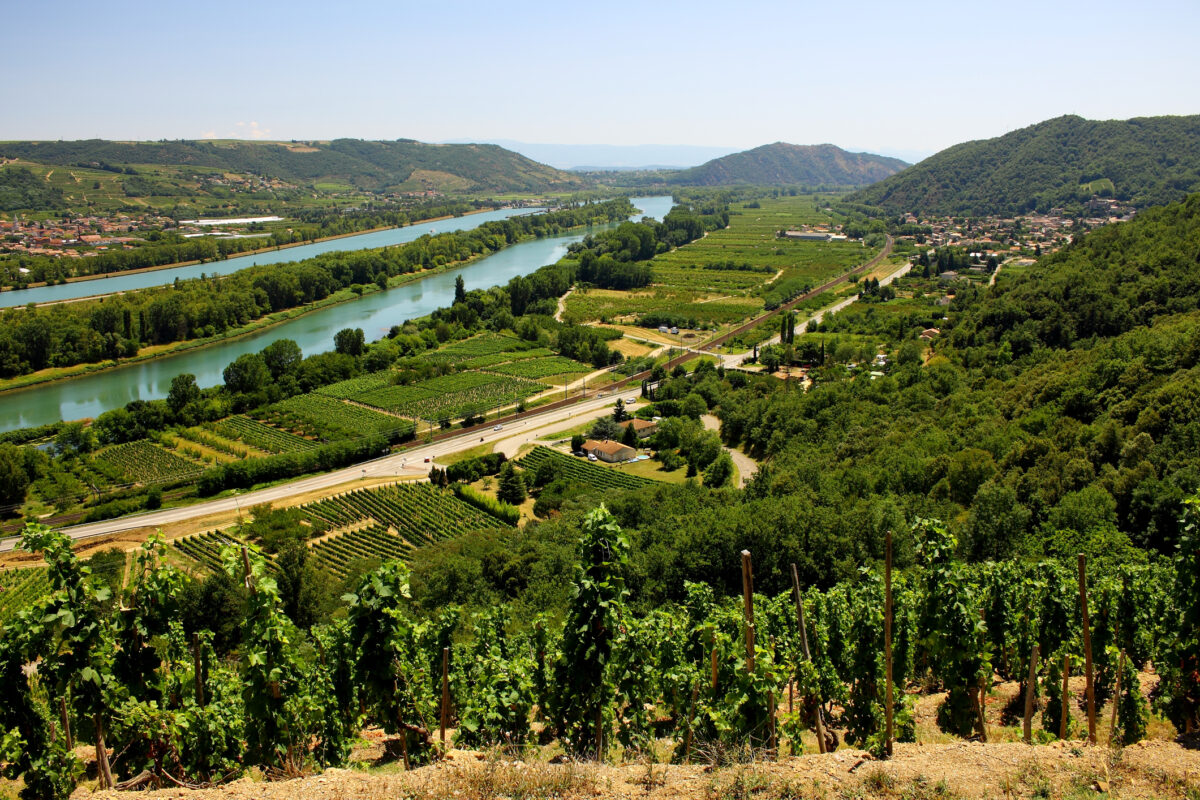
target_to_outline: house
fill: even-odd
[[[622,426],[627,428],[632,426],[639,440],[647,438],[656,432],[657,426],[655,422],[638,418],[634,418],[627,421]]]
[[[940,329],[936,328],[930,328],[923,331],[920,335],[920,339],[924,341],[929,341],[940,335]]]
[[[636,456],[636,449],[609,439],[602,442],[589,439],[582,445],[582,451],[589,455],[595,455],[598,460],[610,463],[617,463],[629,460]]]

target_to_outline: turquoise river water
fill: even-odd
[[[252,335],[166,357],[0,395],[0,431],[95,416],[132,401],[165,398],[174,375],[192,372],[202,387],[222,383],[222,369],[240,355],[258,351],[277,338],[293,338],[306,355],[331,350],[335,331],[348,327],[362,327],[369,341],[382,337],[394,325],[426,315],[452,301],[456,276],[462,274],[467,290],[503,284],[515,276],[527,274],[562,257],[571,243],[581,240],[589,231],[581,231],[519,243],[461,268],[433,274],[398,287],[316,311]],[[435,226],[439,232],[475,227],[486,221],[485,213],[395,230],[410,232],[410,239],[380,242],[378,238],[389,230],[247,258],[283,256],[278,262],[313,256],[315,252],[302,253],[309,247],[327,247],[322,251],[360,249],[413,240]],[[661,219],[671,207],[670,196],[631,198],[639,214]],[[116,291],[109,282],[124,278],[110,278],[51,288],[90,287],[88,294]],[[156,276],[151,285],[173,281],[161,277],[170,270],[144,274],[138,277]],[[237,258],[220,262],[221,272],[228,274]],[[207,267],[211,274],[214,264],[182,268],[195,271],[195,278]]]

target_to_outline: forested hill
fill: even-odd
[[[908,164],[898,159],[865,153],[851,153],[831,144],[804,146],[778,142],[709,161],[702,165],[673,174],[668,179],[668,183],[701,186],[743,184],[764,185],[844,186],[858,186],[875,183],[905,168]]]
[[[577,176],[543,165],[496,145],[470,144],[427,144],[411,140],[377,141],[341,139],[325,142],[200,141],[118,142],[102,140],[0,143],[0,156],[56,165],[75,165],[120,168],[130,165],[191,166],[254,174],[300,184],[341,183],[369,190],[400,188],[408,190],[531,192],[582,187],[585,183]]]
[[[1200,116],[1138,118],[1125,121],[1093,121],[1074,116],[1059,117],[994,138],[957,144],[849,198],[853,201],[882,207],[891,213],[911,212],[920,215],[984,215],[1047,211],[1055,207],[1079,209],[1094,196],[1111,197],[1142,207],[1178,201],[1189,193],[1200,190]]]
[[[728,395],[721,401],[722,436],[765,460],[740,506],[674,517],[654,533],[676,543],[655,556],[669,573],[695,552],[733,553],[764,541],[799,558],[803,574],[816,581],[832,570],[849,579],[862,559],[877,556],[884,531],[919,516],[948,520],[968,559],[1071,557],[1082,551],[1097,559],[1145,560],[1147,551],[1170,555],[1178,542],[1183,502],[1200,484],[1200,203],[1198,194],[1183,203],[1141,213],[1133,221],[1102,228],[1018,275],[1000,274],[996,289],[960,287],[934,352],[923,366],[917,340],[902,344],[885,379],[820,379],[808,393],[756,393],[752,387]],[[787,577],[781,564],[755,563],[756,575]]]

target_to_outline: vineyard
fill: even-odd
[[[1191,731],[1200,723],[1200,640],[1200,544],[1195,535],[1200,499],[1192,499],[1177,555],[1151,564],[1011,561],[969,564],[956,559],[954,537],[936,520],[914,522],[915,568],[893,572],[889,532],[883,565],[865,565],[855,579],[827,587],[802,587],[793,564],[790,591],[756,592],[753,556],[745,550],[727,566],[743,591],[721,596],[708,584],[684,583],[676,601],[633,606],[625,582],[632,570],[630,538],[602,506],[584,515],[580,527],[572,590],[561,616],[489,603],[472,612],[457,607],[417,612],[406,566],[387,560],[345,596],[345,615],[308,631],[291,624],[269,564],[252,546],[218,555],[219,534],[185,539],[180,550],[209,565],[220,559],[230,578],[245,584],[236,659],[219,657],[206,630],[189,640],[167,610],[182,600],[187,579],[162,559],[160,538],[144,545],[118,615],[107,611],[108,589],[97,587],[79,565],[64,535],[28,526],[22,547],[45,555],[55,592],[41,598],[42,608],[5,628],[0,648],[6,679],[0,725],[25,744],[30,757],[16,764],[29,786],[57,775],[47,728],[58,700],[98,724],[76,730],[84,741],[96,733],[99,773],[128,778],[145,771],[184,784],[215,773],[232,779],[253,767],[283,775],[283,765],[343,766],[363,725],[376,724],[398,739],[406,768],[438,757],[437,730],[454,727],[457,747],[490,748],[553,738],[570,757],[721,763],[837,749],[843,742],[886,760],[897,743],[917,740],[914,706],[926,698],[937,705],[934,737],[989,741],[1000,724],[1032,745],[1064,739],[1128,747],[1149,736],[1152,714],[1161,730]],[[318,558],[340,575],[359,559],[383,559],[397,550],[386,527],[415,522],[427,542],[479,521],[476,511],[423,483],[356,492],[304,507],[310,518],[340,527],[373,520],[358,531],[318,542]],[[127,753],[146,738],[180,755],[170,762],[125,757],[109,765],[107,751]],[[46,671],[59,668],[70,693],[25,680],[20,665],[40,661]],[[120,711],[85,689],[93,674],[122,691]],[[1021,685],[999,716],[986,710],[997,682]],[[1160,682],[1150,700],[1140,681],[1151,664]],[[44,618],[59,621],[39,638],[21,634]],[[123,719],[153,713],[160,727],[123,724]]]
[[[320,394],[305,394],[287,399],[253,413],[263,422],[269,423],[270,429],[278,428],[321,441],[336,441],[388,433],[396,440],[402,440],[412,435],[416,425],[409,421]]]
[[[545,385],[520,378],[476,372],[465,372],[441,376],[408,385],[396,385],[367,392],[354,398],[360,402],[400,415],[416,419],[456,419],[515,402],[545,390]]]
[[[178,552],[202,565],[211,571],[215,572],[222,569],[221,548],[231,545],[239,545],[243,542],[230,535],[217,530],[180,538],[171,541],[171,546]]]
[[[307,449],[317,446],[314,442],[304,438],[241,415],[237,415],[206,425],[211,431],[230,440],[241,442],[249,446],[268,453],[277,454]]]
[[[313,553],[320,565],[339,578],[346,578],[355,562],[379,562],[407,557],[412,550],[412,545],[389,531],[387,525],[373,524],[365,528],[323,539],[312,546]]]
[[[483,333],[464,340],[451,343],[431,353],[426,354],[422,357],[432,360],[457,363],[483,357],[501,354],[515,354],[520,351],[530,349],[532,345],[516,338],[494,333]]]
[[[521,378],[536,380],[567,375],[583,375],[592,371],[592,367],[562,356],[550,356],[536,359],[518,361],[494,367],[495,372]]]
[[[455,365],[461,369],[484,369],[502,364],[552,357],[556,355],[552,349],[541,347],[531,349],[478,356],[464,361],[459,362]]]
[[[534,473],[543,464],[549,462],[553,464],[557,472],[569,481],[586,484],[599,489],[635,489],[654,484],[653,480],[625,473],[613,468],[601,466],[577,457],[567,456],[545,446],[538,446],[515,463],[524,469]]]
[[[178,456],[157,445],[145,440],[139,440],[106,448],[95,455],[95,459],[116,468],[132,482],[145,483],[166,483],[184,480],[197,476],[203,470],[201,465]]]
[[[339,399],[355,399],[365,393],[386,387],[391,386],[396,373],[390,370],[384,370],[349,379],[325,386],[315,390],[316,394]]]
[[[399,535],[398,546],[406,541],[409,546],[405,551],[474,530],[502,525],[501,521],[426,483],[402,483],[374,489],[363,489],[303,506],[300,511],[308,518],[334,528],[341,528],[369,521],[395,531]],[[342,538],[332,537],[319,544]]]
[[[22,610],[34,604],[43,597],[50,587],[46,569],[37,568],[35,569],[8,569],[0,572],[0,626]]]

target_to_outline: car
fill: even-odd
[[[594,462],[598,460],[596,455],[593,453],[589,453],[587,457],[589,461]]]
[[[580,450],[573,451],[572,455],[579,457],[583,457],[587,455],[584,451],[581,450]]]
[[[493,431],[498,431],[502,430],[503,426],[500,424],[498,424],[493,427]]]
[[[424,458],[424,463],[431,463],[431,457],[428,457],[428,456]]]
[[[636,397],[631,396],[626,399],[626,404],[633,404],[637,402],[638,398]]]

